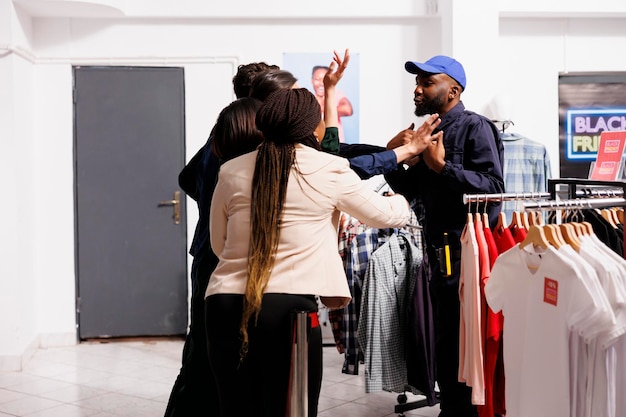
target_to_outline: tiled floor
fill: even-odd
[[[123,416],[144,417],[162,417],[171,388],[180,366],[180,360],[183,340],[157,339],[99,342],[85,342],[72,347],[63,347],[38,350],[22,372],[0,372],[0,417],[17,416],[40,417],[119,417]],[[397,393],[365,393],[362,376],[345,375],[341,373],[343,358],[334,347],[324,347],[324,377],[318,415],[322,417],[372,417],[399,416],[393,409],[397,403]],[[405,416],[438,416],[439,406],[406,411]],[[409,395],[409,402],[422,398]]]

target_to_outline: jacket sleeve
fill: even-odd
[[[349,159],[350,166],[357,174],[362,179],[368,179],[376,175],[386,174],[388,172],[398,169],[398,165],[396,155],[392,150],[386,150],[386,151],[364,155],[353,157]]]
[[[347,213],[369,226],[378,228],[395,227],[401,227],[407,224],[409,220],[410,208],[408,203],[405,198],[401,195],[384,196],[372,190],[370,185],[360,179],[347,164],[339,169],[337,176],[336,192],[337,208],[342,211]]]
[[[340,143],[338,129],[337,127],[329,127],[325,129],[325,133],[320,145],[323,151],[334,155],[339,155]]]
[[[180,172],[178,178],[179,185],[184,192],[194,200],[198,202],[199,196],[199,185],[197,182],[197,173],[201,168],[204,151],[205,146],[202,146]]]

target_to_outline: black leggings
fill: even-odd
[[[243,295],[222,294],[209,296],[205,301],[205,311],[209,361],[214,372],[220,405],[221,417],[252,416],[261,417],[285,417],[288,397],[293,331],[292,311],[317,311],[317,302],[313,296],[282,294],[264,294],[261,311],[256,326],[252,319],[248,328],[249,336],[249,350],[243,362],[239,365],[241,341],[239,330],[243,299]],[[309,335],[308,358],[309,417],[316,416],[322,377],[322,353],[321,330],[319,326],[312,329]]]

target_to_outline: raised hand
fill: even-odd
[[[335,50],[333,59],[329,65],[329,69],[326,73],[323,79],[323,83],[326,91],[329,88],[336,86],[343,76],[344,72],[347,67],[350,57],[349,50],[346,48],[343,59]]]

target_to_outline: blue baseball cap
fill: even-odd
[[[466,77],[464,69],[461,63],[450,57],[442,55],[437,55],[423,63],[411,61],[407,61],[405,64],[405,68],[409,73],[416,74],[421,71],[432,74],[436,74],[443,73],[449,76],[459,83],[464,91],[466,86]]]

